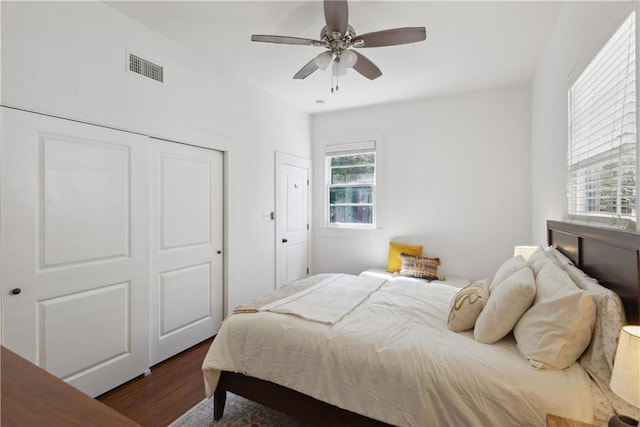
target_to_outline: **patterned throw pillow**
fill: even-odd
[[[393,242],[390,242],[389,245],[388,257],[387,272],[395,273],[401,271],[401,261],[399,257],[401,253],[414,256],[421,256],[423,248],[421,245],[411,245]]]
[[[482,310],[489,296],[489,279],[483,279],[470,284],[460,290],[452,299],[450,305],[450,310],[447,325],[450,330],[457,332],[465,331],[473,328],[477,318]]]
[[[427,258],[419,256],[413,256],[402,252],[399,256],[401,263],[401,268],[399,274],[401,276],[411,277],[429,280],[438,280],[439,278],[437,269],[440,264],[439,258]]]

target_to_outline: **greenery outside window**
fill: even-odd
[[[376,169],[376,154],[374,141],[354,143],[327,146],[326,155],[327,198],[326,208],[327,226],[358,228],[375,228]]]
[[[568,213],[570,218],[604,222],[620,228],[632,227],[637,217],[637,188],[638,167],[637,116],[636,103],[637,99],[636,76],[636,28],[634,11],[571,86],[569,92],[569,138],[567,168],[567,189]]]

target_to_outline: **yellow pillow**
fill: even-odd
[[[423,245],[410,245],[392,242],[389,242],[389,248],[387,270],[389,272],[397,272],[401,270],[401,260],[399,257],[400,253],[403,253],[414,256],[422,256]]]

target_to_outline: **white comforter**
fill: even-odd
[[[369,297],[372,293],[376,291],[387,281],[383,278],[367,277],[361,277],[345,274],[335,274],[320,281],[312,287],[282,299],[263,306],[259,311],[267,311],[284,314],[290,314],[308,320],[333,325],[341,320]]]
[[[475,342],[472,332],[454,333],[446,328],[449,301],[458,289],[441,283],[425,284],[401,280],[387,282],[334,325],[308,321],[292,315],[269,312],[231,315],[224,323],[203,363],[208,396],[212,394],[222,370],[242,373],[279,384],[332,404],[394,425],[405,426],[544,426],[546,412],[588,422],[594,418],[588,376],[578,363],[562,371],[539,371],[528,368],[510,336],[493,345]]]

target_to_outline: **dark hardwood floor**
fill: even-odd
[[[151,368],[151,375],[138,377],[117,388],[97,397],[98,400],[142,425],[158,427],[167,426],[185,412],[205,398],[204,385],[201,365],[213,339],[209,339]]]

